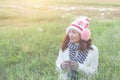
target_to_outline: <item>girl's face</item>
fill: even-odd
[[[80,36],[79,32],[73,29],[70,29],[69,32],[68,37],[69,35],[70,42],[77,43],[80,41]]]

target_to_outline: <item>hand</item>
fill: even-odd
[[[77,70],[79,67],[78,63],[74,61],[71,61],[69,65],[71,70]]]
[[[61,64],[61,68],[66,71],[70,69],[70,65],[69,67],[70,61],[65,61]]]

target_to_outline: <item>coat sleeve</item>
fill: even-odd
[[[63,70],[61,68],[61,63],[63,62],[63,58],[64,56],[61,49],[59,50],[59,54],[56,61],[56,68],[57,72],[63,72]]]
[[[91,60],[89,61],[89,65],[87,66],[83,64],[80,64],[79,62],[79,70],[83,71],[85,73],[89,76],[91,76],[97,71],[98,63],[98,50],[96,46],[95,49],[91,51],[92,52],[90,53],[95,55],[91,55]]]

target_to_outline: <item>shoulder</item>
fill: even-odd
[[[98,48],[93,44],[90,46],[93,48],[89,50],[89,53],[91,53],[95,55],[99,54],[98,53]]]
[[[65,52],[69,50],[67,47],[64,51],[62,51],[61,47],[59,51],[61,52]]]
[[[69,48],[65,49],[63,52],[61,48],[59,51],[59,53],[64,54],[64,53],[68,53],[68,49]]]
[[[98,51],[98,49],[93,43],[91,46],[93,50]]]

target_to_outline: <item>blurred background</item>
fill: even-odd
[[[118,0],[99,0],[101,1],[93,0],[66,0],[68,1],[62,0],[1,0],[0,3],[0,21],[1,25],[6,23],[13,23],[11,22],[20,23],[22,21],[24,23],[33,21],[34,22],[39,22],[46,19],[46,20],[50,19],[54,16],[55,18],[55,16],[59,18],[66,18],[70,16],[74,16],[85,15],[89,16],[93,18],[102,19],[119,19],[120,17],[120,1]]]
[[[120,59],[119,60],[120,54],[120,44],[119,46],[120,38],[120,31],[119,33],[120,27],[120,0],[0,0],[0,80],[57,80],[59,73],[56,72],[55,67],[55,62],[57,58],[60,46],[60,43],[65,34],[65,30],[73,20],[82,15],[87,16],[91,19],[90,28],[92,32],[92,36],[93,44],[94,44],[98,47],[99,51],[99,65],[98,74],[90,80],[119,80],[120,78],[119,73],[120,75],[120,69],[119,71],[120,63],[119,65]]]

